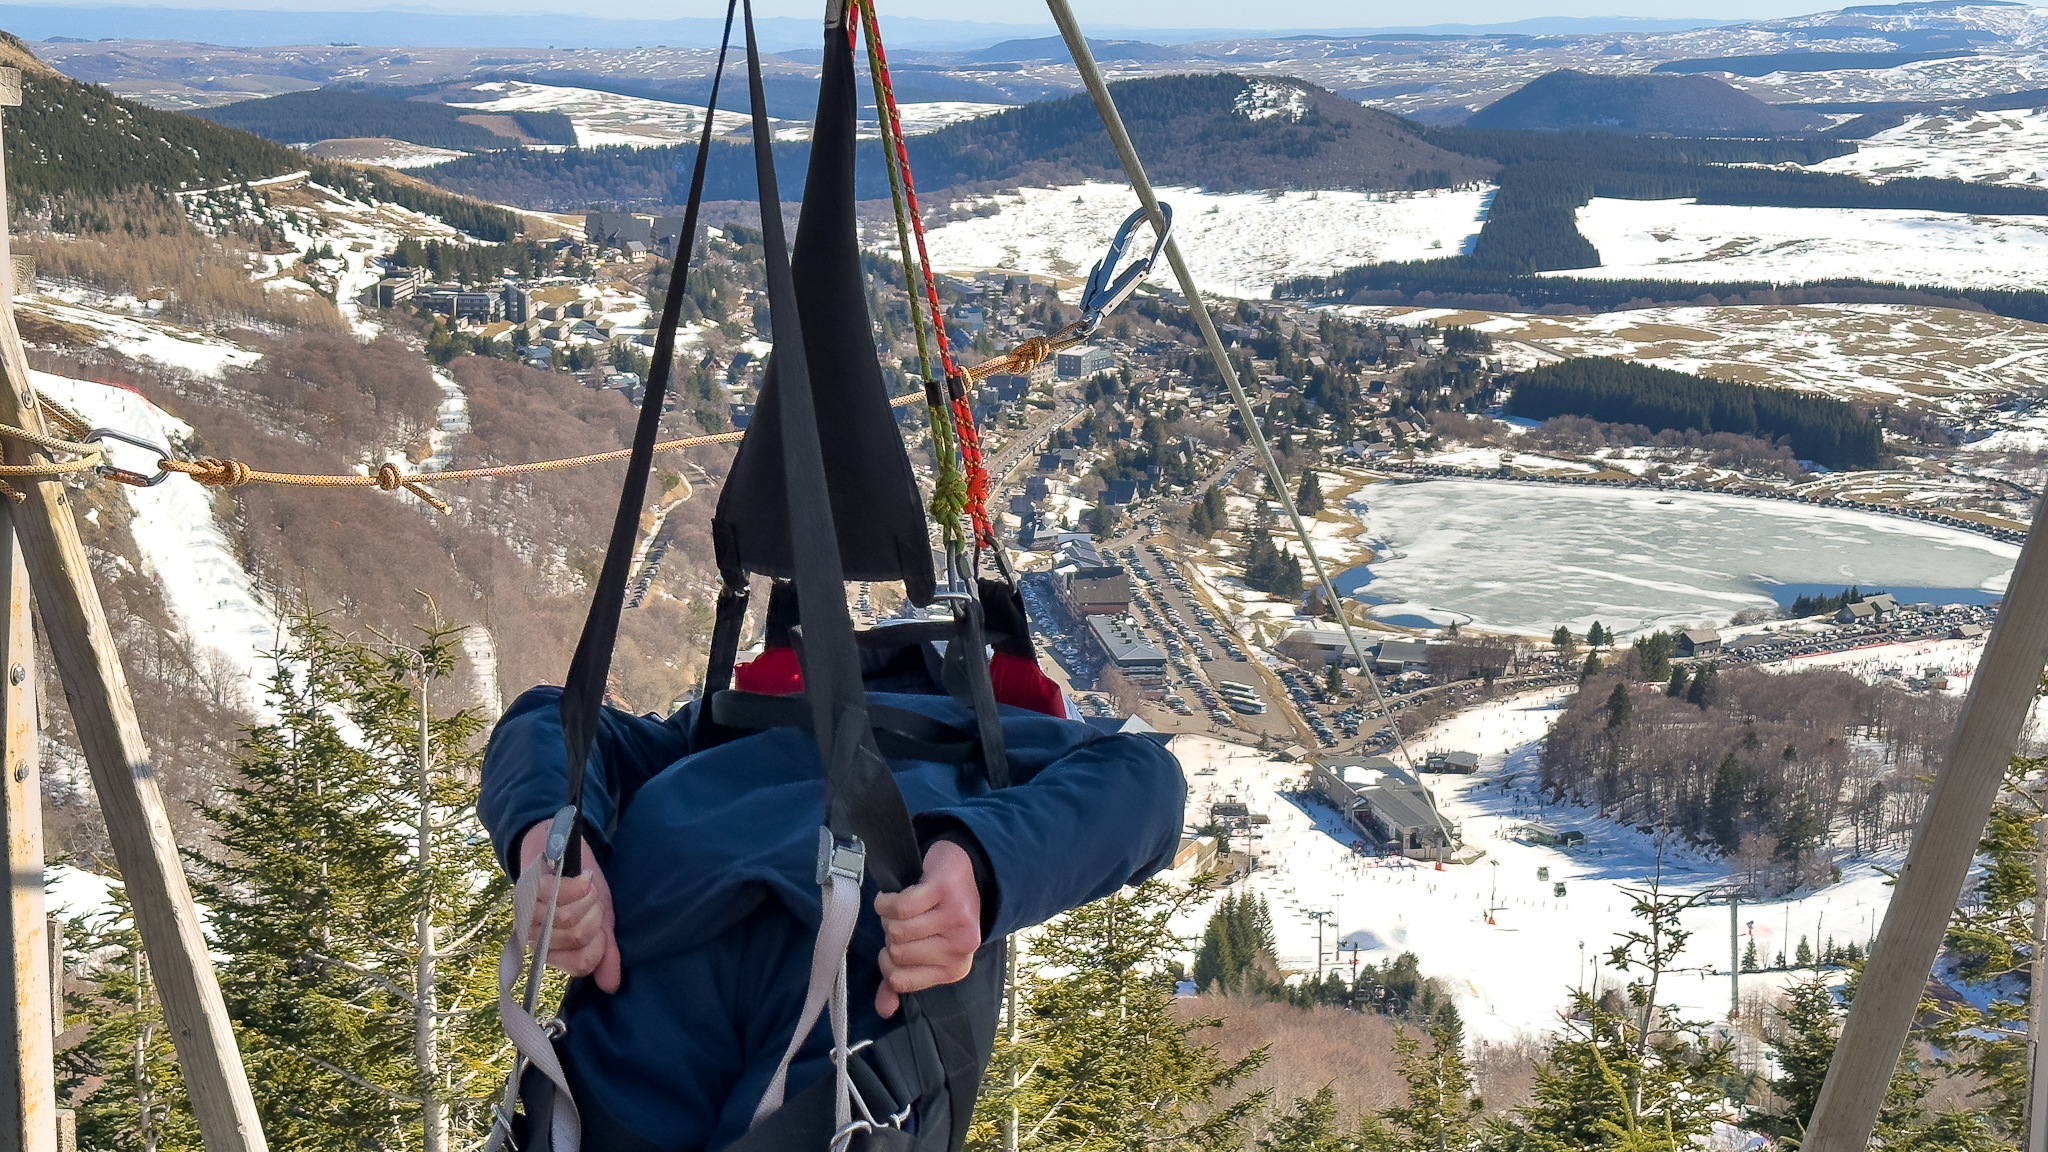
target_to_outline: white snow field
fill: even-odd
[[[689,142],[703,131],[705,107],[566,86],[535,84],[520,80],[476,84],[476,91],[503,94],[485,101],[449,105],[476,112],[551,111],[568,115],[574,127],[579,147],[611,145],[646,147]],[[721,110],[716,121],[717,134],[722,136],[749,126],[748,115]]]
[[[334,138],[317,142],[307,147],[306,152],[323,158],[400,169],[428,167],[463,157],[468,153],[457,150],[426,146],[391,138]]]
[[[642,147],[695,142],[703,129],[705,107],[574,87],[505,80],[474,85],[478,92],[503,94],[487,100],[450,105],[478,112],[549,111],[566,114],[574,125],[578,146],[625,145]],[[1008,105],[959,101],[907,102],[898,106],[907,136],[921,134],[1004,110]],[[751,121],[747,114],[722,110],[717,114],[716,135],[724,136],[749,129]],[[773,134],[777,140],[806,139],[810,128],[805,121],[771,120]],[[867,139],[879,136],[878,122],[871,119],[862,121],[859,135]]]
[[[1494,336],[1506,358],[1523,365],[1577,356],[1613,356],[1720,379],[1823,392],[1842,399],[1897,403],[1951,403],[1965,410],[1979,407],[1981,399],[2048,386],[2048,326],[1982,312],[1891,304],[1825,304],[1786,306],[1686,306],[1636,309],[1582,316],[1551,316],[1455,310],[1338,306],[1340,315],[1405,324],[1469,325]]]
[[[2048,108],[1997,112],[1965,112],[1955,116],[1918,116],[1860,142],[1858,152],[1807,166],[1810,170],[1851,174],[1878,181],[1906,177],[1948,178],[1982,182],[2038,186],[2048,185]]]
[[[2048,258],[2048,217],[1979,215],[1911,210],[1761,207],[1700,204],[1692,199],[1638,200],[1596,198],[1576,213],[1579,229],[1601,254],[1599,270],[1581,269],[1548,274],[1622,279],[1638,277],[1687,281],[1756,280],[1779,283],[1849,277],[1894,282],[1989,288],[2040,288]]]
[[[266,654],[278,650],[284,635],[275,614],[262,601],[213,515],[211,491],[180,476],[148,488],[120,486],[136,515],[131,530],[147,570],[197,657],[211,654],[241,703],[267,716],[263,689],[271,669]],[[174,446],[192,436],[193,429],[129,389],[38,372],[32,372],[34,387],[84,416],[91,425],[117,429],[153,443]],[[112,447],[112,463],[147,474],[154,471],[154,459],[140,449]]]
[[[2018,554],[2018,547],[1959,530],[1875,514],[1707,493],[1433,480],[1371,484],[1344,502],[1346,510],[1362,519],[1378,557],[1360,594],[1380,602],[1372,614],[1399,624],[1401,616],[1457,617],[1482,629],[1546,637],[1561,622],[1580,632],[1596,620],[1626,636],[1642,630],[1700,624],[1719,627],[1744,608],[1770,607],[1774,584],[1897,589],[1902,600],[1940,600],[1944,591],[2001,593]]]
[[[1318,937],[1309,910],[1334,910],[1336,933],[1324,928],[1323,960],[1350,974],[1353,944],[1360,963],[1382,963],[1407,950],[1417,954],[1423,973],[1447,981],[1473,1038],[1494,1040],[1554,1030],[1574,988],[1622,984],[1627,978],[1599,965],[1619,934],[1636,924],[1625,887],[1645,887],[1658,866],[1653,838],[1599,819],[1593,809],[1543,805],[1532,787],[1541,739],[1560,712],[1564,692],[1553,690],[1498,701],[1450,719],[1410,745],[1415,756],[1436,749],[1479,752],[1482,768],[1473,777],[1425,776],[1446,815],[1462,824],[1464,840],[1487,854],[1474,864],[1444,865],[1363,857],[1348,846],[1359,835],[1319,800],[1282,797],[1302,778],[1304,766],[1270,760],[1257,751],[1206,737],[1180,736],[1173,746],[1190,778],[1190,818],[1205,819],[1209,804],[1231,793],[1272,820],[1249,844],[1261,864],[1237,889],[1265,895],[1272,914],[1282,965],[1313,973]],[[1763,964],[1796,950],[1798,939],[1865,944],[1873,935],[1890,893],[1877,867],[1898,865],[1896,857],[1843,860],[1845,881],[1802,897],[1739,908],[1740,940],[1754,939]],[[1726,905],[1697,907],[1682,918],[1692,937],[1659,995],[1689,1019],[1722,1020],[1729,1009],[1730,917]],[[1665,856],[1666,887],[1693,892],[1725,882],[1726,866],[1673,840]],[[1507,839],[1514,826],[1531,819],[1586,833],[1586,846],[1568,851]],[[1741,976],[1742,994],[1772,993],[1799,974],[1773,972]],[[1207,908],[1175,925],[1198,940]]]
[[[1241,298],[1265,298],[1275,283],[1293,276],[1327,274],[1363,263],[1448,256],[1467,251],[1479,229],[1493,189],[1377,193],[1330,191],[1214,193],[1192,188],[1158,188],[1158,196],[1174,209],[1174,233],[1203,291]],[[1093,182],[1052,188],[1027,188],[954,204],[954,208],[999,209],[991,214],[948,223],[929,234],[933,266],[954,271],[994,269],[1070,278],[1084,278],[1138,202],[1126,185]],[[894,246],[894,231],[881,230],[873,243]],[[1153,274],[1154,284],[1171,283],[1163,267]],[[1149,244],[1149,229],[1138,233]]]

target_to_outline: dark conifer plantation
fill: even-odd
[[[1605,358],[1579,358],[1517,374],[1504,381],[1513,391],[1507,410],[1514,415],[1537,420],[1569,415],[1647,427],[1655,431],[1679,429],[1789,440],[1796,455],[1839,470],[1875,467],[1884,452],[1880,427],[1843,401],[1783,389],[1720,381],[1666,369]]]

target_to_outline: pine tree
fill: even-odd
[[[1752,1117],[1751,1123],[1761,1131],[1792,1143],[1802,1140],[1818,1099],[1839,1038],[1838,1024],[1843,1010],[1825,978],[1818,975],[1790,986],[1764,1038],[1782,1070],[1771,1086],[1784,1105],[1772,1114]],[[2012,1145],[1996,1138],[1993,1128],[1999,1122],[1981,1109],[1951,1109],[1929,1116],[1925,1104],[1934,1079],[1913,1056],[1915,1043],[1909,1039],[1888,1085],[1870,1146],[1883,1152],[2013,1152]],[[1854,980],[1844,990],[1853,994]]]
[[[1800,938],[1794,953],[1794,967],[1803,969],[1814,965],[1814,953],[1806,936],[1802,934]]]
[[[1589,652],[1580,670],[1579,682],[1582,687],[1594,677],[1601,675],[1604,671],[1604,665],[1597,652]]]
[[[1305,515],[1312,515],[1323,510],[1325,506],[1325,499],[1321,490],[1318,474],[1313,470],[1305,470],[1296,498],[1297,510]]]
[[[1946,1055],[1943,1063],[1980,1082],[1979,1108],[2002,1133],[2022,1137],[2027,1085],[2026,1027],[2030,1008],[2027,982],[2005,978],[2030,969],[2035,893],[2033,870],[2042,805],[2036,773],[2048,768],[2048,758],[2014,758],[2005,785],[1978,848],[1986,863],[1979,904],[1954,912],[1945,942],[1950,951],[1964,959],[1958,973],[1970,984],[1985,991],[1982,1006],[1966,1001],[1936,1007],[1938,1023],[1929,1030],[1929,1040]]]
[[[1547,1059],[1537,1070],[1532,1103],[1520,1111],[1512,1144],[1528,1152],[1652,1152],[1684,1152],[1706,1138],[1721,1113],[1722,1079],[1735,1071],[1727,1043],[1708,1038],[1705,1023],[1667,1024],[1657,1042],[1644,1049],[1630,1019],[1580,992],[1563,1034],[1553,1042]]]
[[[1740,761],[1731,751],[1719,765],[1708,797],[1708,827],[1713,839],[1724,855],[1734,854],[1740,847],[1740,822],[1745,786],[1745,779]]]
[[[225,998],[239,1028],[268,1134],[279,1147],[354,1149],[366,1132],[399,1132],[402,1144],[433,1152],[481,1139],[503,1060],[495,1009],[495,950],[510,927],[506,886],[487,839],[475,834],[476,740],[486,721],[472,709],[437,715],[432,696],[435,682],[453,672],[461,631],[435,618],[412,644],[359,642],[313,617],[295,621],[296,651],[280,659],[270,685],[278,721],[249,730],[237,762],[239,781],[206,814],[219,827],[218,852],[203,863],[198,891],[212,910]],[[354,729],[344,737],[336,713]]]
[[[1838,1011],[1834,992],[1825,979],[1817,975],[1789,986],[1764,1036],[1781,1072],[1771,1083],[1772,1092],[1783,1101],[1783,1108],[1767,1122],[1774,1135],[1802,1136],[1816,1103],[1836,1046],[1835,1024]]]
[[[1338,1152],[1341,1146],[1336,1126],[1336,1106],[1333,1088],[1326,1084],[1311,1097],[1296,1098],[1290,1113],[1276,1117],[1271,1124],[1268,1133],[1257,1141],[1257,1147],[1263,1152]]]
[[[1761,970],[1758,952],[1754,937],[1748,940],[1741,961],[1741,971],[1745,973],[1753,973]]]
[[[1379,1117],[1395,1127],[1401,1147],[1419,1152],[1464,1152],[1475,1145],[1474,1124],[1484,1104],[1474,1091],[1475,1083],[1463,1046],[1461,1028],[1449,1024],[1429,1029],[1426,1050],[1421,1039],[1403,1029],[1397,1032],[1395,1042],[1401,1074],[1407,1085],[1407,1102],[1383,1109]]]
[[[149,976],[148,961],[123,887],[112,888],[113,908],[74,926],[67,948],[67,963],[84,989],[66,992],[67,1017],[83,1017],[89,1027],[82,1041],[57,1053],[58,1097],[69,1100],[76,1114],[77,1148],[94,1152],[200,1152],[202,1146],[183,1083],[169,1031]]]
[[[1713,664],[1708,664],[1696,671],[1691,685],[1686,695],[1687,701],[1704,710],[1712,706],[1718,698],[1718,667]]]
[[[1551,642],[1561,660],[1568,660],[1573,654],[1576,646],[1576,642],[1567,625],[1560,624],[1554,631],[1551,638]]]
[[[1611,633],[1599,622],[1595,621],[1588,631],[1586,641],[1589,647],[1596,648],[1604,647],[1610,644],[1613,638]]]
[[[1032,1071],[1014,1091],[1007,1085],[1007,1041],[998,1040],[968,1144],[979,1152],[1001,1148],[1002,1123],[1016,1106],[1020,1146],[1133,1150],[1168,1147],[1224,1152],[1244,1148],[1246,1126],[1268,1100],[1269,1090],[1235,1094],[1237,1084],[1265,1063],[1264,1047],[1228,1063],[1196,1038],[1219,1023],[1213,1019],[1181,1020],[1173,1011],[1174,980],[1166,965],[1181,946],[1170,921],[1181,910],[1174,891],[1156,880],[1081,907],[1049,923],[1032,943],[1033,959],[1043,968],[1022,995],[1020,1022]]]
[[[1669,682],[1666,689],[1666,696],[1672,698],[1683,698],[1687,692],[1690,675],[1689,671],[1684,665],[1677,665],[1672,668]]]

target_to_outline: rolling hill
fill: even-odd
[[[109,198],[140,192],[158,194],[231,185],[309,170],[322,184],[361,200],[386,202],[438,217],[476,238],[504,242],[520,233],[519,219],[512,213],[389,172],[320,160],[256,135],[185,114],[157,110],[117,97],[103,88],[69,79],[40,62],[13,35],[0,31],[0,62],[23,72],[23,105],[9,113],[4,137],[8,196],[23,209],[64,205],[66,214],[89,212]]]
[[[441,103],[396,98],[372,93],[317,89],[234,103],[193,113],[203,118],[284,144],[307,144],[334,138],[377,137],[401,140],[420,145],[474,152],[513,147],[525,140],[548,144],[574,144],[574,128],[565,114],[545,112],[519,112],[509,116],[520,136],[506,136],[476,122],[479,118]]]
[[[1466,122],[1468,127],[1568,131],[1611,131],[1628,134],[1664,134],[1686,136],[1770,136],[1795,134],[1826,126],[1816,114],[1774,107],[1709,76],[1660,74],[1610,77],[1563,69],[1542,76],[1473,114]]]
[[[1498,167],[1492,160],[1453,153],[1418,136],[1390,113],[1368,109],[1304,81],[1223,75],[1160,77],[1111,85],[1128,128],[1151,176],[1163,184],[1199,186],[1215,191],[1287,189],[1404,189],[1452,186],[1486,178]],[[1121,175],[1116,155],[1087,96],[1035,102],[910,139],[911,161],[921,189],[1017,186]],[[478,156],[419,171],[436,184],[485,199],[540,209],[570,209],[601,202],[650,206],[683,202],[693,149],[673,148],[607,148]],[[753,167],[747,144],[715,145],[705,193],[710,199],[752,199]],[[780,143],[775,148],[785,199],[799,195],[808,155],[803,143]],[[858,194],[865,199],[889,196],[878,146],[869,141],[859,155]]]

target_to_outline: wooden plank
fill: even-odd
[[[27,498],[13,509],[32,587],[151,970],[201,1136],[210,1152],[262,1152],[266,1144],[146,745],[142,738],[121,662],[62,481],[53,479],[19,486]],[[0,316],[0,423],[46,432],[15,321],[10,282]],[[27,463],[32,457],[20,440],[7,440],[5,454],[8,463]],[[0,227],[0,269],[8,268],[7,227]],[[4,221],[4,171],[0,168],[0,221]]]
[[[10,509],[0,500],[0,604],[6,605],[0,643],[0,810],[0,830],[4,830],[10,875],[5,923],[10,960],[0,1001],[0,1032],[13,1036],[10,1067],[0,1068],[0,1148],[28,1152],[57,1152],[50,947],[43,889],[43,858],[30,593],[25,560]]]
[[[1944,768],[1936,779],[1839,1040],[1803,1146],[1806,1152],[1864,1152],[1932,967],[2048,659],[2048,549],[2041,547],[2043,510],[2038,508],[1966,701]]]

